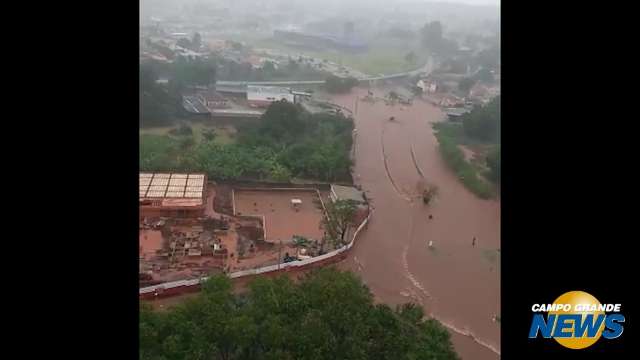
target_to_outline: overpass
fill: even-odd
[[[281,86],[302,85],[320,85],[325,83],[325,80],[290,80],[288,81],[217,81],[216,84],[223,87],[244,87],[248,85]],[[357,79],[360,83],[402,78],[413,76],[423,73],[429,74],[433,69],[433,60],[430,58],[424,66],[414,70],[393,74],[368,77]]]
[[[304,85],[323,84],[326,82],[323,80],[293,80],[291,81],[216,81],[216,85],[225,86],[239,86],[254,85],[261,86],[259,85],[270,86],[274,86],[297,85]]]
[[[216,81],[216,85],[224,87],[243,87],[248,85],[267,86],[280,86],[303,85],[321,85],[325,83],[325,80],[293,80],[289,81]],[[422,72],[422,69],[408,72],[386,75],[374,77],[361,78],[357,80],[362,83],[364,82],[375,81],[407,77]]]

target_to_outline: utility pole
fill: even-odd
[[[279,271],[281,264],[280,266],[282,259],[281,261],[282,245],[282,240],[280,240],[279,252],[278,261],[278,269]]]

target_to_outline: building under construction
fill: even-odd
[[[200,217],[204,215],[206,200],[206,188],[207,180],[206,175],[202,174],[155,173],[139,173],[139,190],[140,218],[147,217]]]

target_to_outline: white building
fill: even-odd
[[[283,100],[293,103],[295,102],[295,96],[292,94],[290,89],[286,88],[267,86],[257,86],[247,85],[247,98],[248,102],[251,107],[268,107],[273,102]]]

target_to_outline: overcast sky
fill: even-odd
[[[500,5],[500,0],[449,0],[443,1],[441,0],[441,2],[460,3],[475,5]]]

